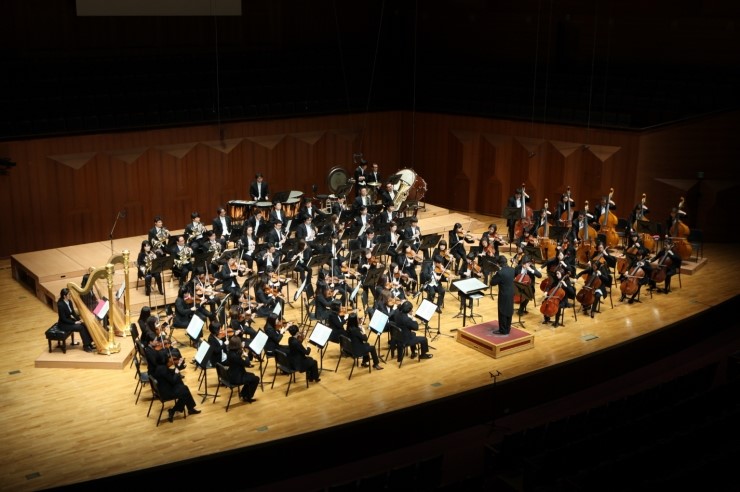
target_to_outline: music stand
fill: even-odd
[[[520,306],[521,304],[521,299],[534,300],[533,291],[533,285],[531,284],[527,285],[516,281],[514,283],[515,292],[515,296],[517,293],[520,297]],[[521,309],[517,309],[518,318],[517,322],[513,322],[512,325],[518,324],[522,328],[524,328],[524,322],[521,321]]]
[[[545,261],[542,257],[542,252],[541,248],[532,246],[525,246],[521,249],[536,263],[542,263]]]
[[[191,340],[191,344],[196,347],[199,347],[200,343],[200,339],[205,321],[201,316],[196,313],[191,318],[186,331]]]
[[[557,241],[561,241],[563,239],[570,229],[567,227],[551,225],[548,232],[549,234],[549,238]]]
[[[167,305],[166,288],[164,280],[164,271],[168,269],[171,270],[174,263],[174,256],[168,255],[166,256],[158,257],[152,261],[151,271],[155,273],[159,273],[161,281],[163,294],[163,299],[164,305]],[[150,302],[150,308],[151,306],[151,300]]]
[[[466,300],[469,300],[471,309],[469,317],[475,321],[475,317],[481,317],[481,315],[475,315],[473,312],[473,300],[482,298],[483,294],[480,293],[488,286],[476,278],[468,278],[453,282],[459,291],[462,305],[463,327],[466,326],[467,310]],[[455,317],[459,317],[458,313]]]
[[[276,273],[279,277],[281,272],[284,271],[290,272],[294,272],[299,259],[297,258],[291,261],[280,263],[277,268]],[[287,290],[286,295],[288,299],[286,302],[292,306],[292,302],[290,300],[289,285],[291,285],[287,281],[287,275],[286,278],[286,284]]]
[[[491,299],[495,299],[493,294],[492,285],[490,285],[490,274],[499,271],[501,267],[500,267],[492,257],[484,256],[479,257],[479,264],[483,273],[484,273],[489,280],[489,292]]]
[[[308,340],[312,344],[318,347],[320,355],[319,368],[319,372],[323,371],[323,360],[329,339],[332,333],[332,329],[320,322],[317,322]]]
[[[260,364],[259,370],[260,374],[260,384],[262,391],[264,391],[263,382],[263,377],[267,367],[263,367],[263,362],[266,358],[261,356],[268,338],[267,334],[261,329],[259,329],[256,334],[249,343],[248,348],[255,356],[259,360]]]
[[[386,362],[384,358],[380,355],[380,338],[384,331],[388,323],[389,319],[389,316],[377,309],[373,313],[368,326],[371,331],[376,334],[376,338],[373,344],[376,348],[376,351],[380,360]]]
[[[437,305],[426,299],[424,299],[413,315],[425,322],[425,336],[429,336],[429,322],[434,314],[437,313],[437,334],[432,338],[432,342],[441,335],[447,336],[451,338],[455,338],[452,335],[442,334],[440,327],[440,320],[441,314]]]
[[[207,369],[211,368],[210,361],[212,351],[212,347],[207,343],[201,343],[194,358],[197,366],[201,369],[203,377],[202,378],[198,389],[205,385],[204,393],[199,393],[199,395],[203,397],[201,403],[202,403],[210,396],[214,396],[208,393]]]
[[[419,249],[426,251],[426,257],[430,256],[429,250],[434,249],[442,238],[442,234],[428,234],[426,235],[422,235],[421,238]]]

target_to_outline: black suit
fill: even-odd
[[[319,375],[318,364],[316,360],[309,356],[311,350],[310,347],[304,347],[302,343],[295,337],[291,336],[288,341],[288,357],[292,368],[301,372],[306,372],[306,376],[309,381],[318,379]]]
[[[212,230],[215,232],[217,239],[221,239],[228,231],[229,235],[230,235],[232,231],[232,227],[231,218],[227,216],[223,218],[227,226],[225,231],[220,216],[213,219],[212,226]]]
[[[491,277],[491,286],[498,286],[498,307],[499,329],[501,333],[506,334],[510,332],[514,308],[514,277],[515,273],[514,269],[509,266],[503,266],[496,274]]]
[[[228,365],[228,377],[230,382],[241,386],[240,397],[244,400],[250,400],[254,395],[258,386],[260,381],[259,377],[247,371],[249,363],[242,359],[242,350],[229,350],[227,354],[226,365]]]
[[[363,363],[368,363],[372,356],[373,364],[376,366],[380,363],[377,355],[376,347],[369,344],[367,336],[363,334],[361,328],[358,326],[352,326],[347,331],[347,335],[351,342],[353,350],[356,354],[363,354]]]
[[[260,187],[261,193],[258,189],[257,181],[252,182],[250,186],[249,192],[252,200],[259,201],[266,201],[269,194],[268,187],[267,183],[263,180]]]
[[[159,391],[161,396],[166,399],[177,398],[173,410],[178,412],[183,411],[185,407],[192,411],[196,405],[189,388],[185,385],[180,374],[176,373],[172,368],[168,368],[166,364],[160,364],[156,366],[153,374],[158,384]]]
[[[270,213],[270,223],[273,224],[277,222],[278,221],[283,222],[281,223],[286,224],[288,219],[287,218],[284,211],[282,210],[279,212],[273,209]]]
[[[254,233],[255,237],[265,234],[268,229],[270,229],[268,221],[265,221],[261,214],[255,214],[248,219],[248,225],[252,226]]]
[[[403,344],[412,348],[412,357],[415,353],[417,344],[421,344],[421,354],[426,355],[429,349],[427,339],[426,337],[415,335],[419,328],[418,322],[411,317],[408,313],[404,313],[397,310],[393,317],[393,322],[401,329]],[[398,354],[397,358],[399,362],[403,360],[404,351],[404,347],[397,347]]]
[[[69,306],[64,300],[58,300],[58,328],[66,332],[74,331],[80,333],[82,340],[83,346],[88,347],[92,344],[92,339],[85,325],[81,323],[77,324],[76,322],[79,318],[74,311],[71,301]]]

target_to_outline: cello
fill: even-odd
[[[555,256],[557,247],[556,241],[549,237],[548,204],[548,199],[545,199],[542,214],[542,220],[545,223],[537,230],[538,237],[540,238],[539,243],[542,258],[546,260]]]
[[[684,198],[681,197],[676,213],[669,231],[671,237],[675,243],[676,253],[680,256],[682,260],[686,260],[690,258],[692,253],[692,247],[687,238],[690,232],[689,227],[680,220],[680,211],[682,211],[684,206]]]
[[[588,213],[589,203],[586,199],[584,207],[582,222],[582,227],[579,229],[578,236],[581,240],[581,244],[576,251],[576,258],[579,263],[583,265],[588,264],[588,260],[592,253],[593,245],[594,241],[597,236],[596,230],[588,224]]]
[[[543,315],[548,318],[555,316],[558,312],[561,301],[565,298],[566,292],[563,287],[565,281],[568,277],[570,273],[566,273],[555,286],[548,290],[545,299],[541,305],[540,310]]]
[[[514,283],[523,286],[527,286],[527,287],[531,286],[531,279],[526,268],[522,267],[521,273],[514,278]],[[514,296],[514,304],[520,304],[524,300],[519,292],[521,288],[517,290]]]
[[[528,196],[525,191],[525,183],[523,183],[521,190],[522,193],[521,204],[520,218],[516,220],[514,231],[516,238],[522,237],[524,231],[528,230],[532,227],[533,213],[532,208],[526,205],[526,199]]]
[[[636,263],[626,276],[627,278],[620,283],[620,289],[623,298],[627,296],[631,296],[635,294],[639,288],[639,281],[646,275],[642,267],[645,264],[644,260],[641,260]]]
[[[599,269],[601,265],[600,261],[603,255],[603,251],[593,259],[591,263],[591,267],[592,271],[587,278],[583,287],[579,291],[576,296],[576,300],[584,306],[590,306],[594,303],[595,297],[595,292],[601,285],[601,280],[599,276]]]
[[[671,242],[666,246],[665,253],[663,256],[658,262],[654,264],[653,269],[651,273],[651,280],[656,283],[660,283],[665,281],[668,270],[672,264],[672,260],[670,257],[669,253],[675,245],[675,243]]]
[[[599,219],[600,229],[600,233],[604,234],[606,238],[606,246],[613,248],[619,243],[619,237],[615,229],[618,223],[618,218],[609,210],[612,198],[614,192],[613,188],[610,188],[610,192],[608,196],[605,209]]]

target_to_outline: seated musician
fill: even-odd
[[[372,250],[377,244],[374,228],[370,227],[366,229],[364,234],[358,237],[357,244],[358,247],[363,249]]]
[[[163,295],[162,278],[160,271],[152,271],[152,263],[158,256],[152,251],[152,247],[148,240],[144,240],[141,244],[141,248],[137,258],[138,278],[143,278],[145,285],[145,295],[149,296],[151,293],[151,288],[152,278],[155,279],[158,289],[160,295]]]
[[[247,348],[257,333],[256,329],[252,327],[253,322],[252,309],[244,309],[241,305],[233,304],[229,311],[229,326],[233,332],[233,336],[237,336],[244,342],[244,346]],[[253,357],[253,353],[250,351],[248,355],[248,361],[251,361]]]
[[[279,267],[281,256],[280,252],[277,251],[274,243],[268,243],[267,247],[261,255],[256,259],[258,272],[263,273],[270,269],[274,272]]]
[[[521,259],[520,263],[515,266],[515,287],[517,284],[521,294],[519,307],[517,313],[520,316],[527,312],[527,306],[530,300],[534,299],[534,292],[535,278],[542,278],[542,273],[537,269],[535,264],[529,256],[525,254]],[[528,282],[521,276],[525,274],[528,278]]]
[[[296,243],[296,249],[288,255],[287,259],[289,262],[296,261],[294,269],[295,271],[299,272],[301,283],[306,282],[305,292],[310,300],[314,295],[312,281],[313,269],[308,266],[312,253],[312,249],[303,238]]]
[[[273,229],[268,232],[265,238],[265,241],[270,244],[274,245],[275,249],[278,253],[282,255],[282,250],[284,243],[288,240],[289,232],[284,230],[283,223],[278,221],[274,223]]]
[[[325,321],[329,316],[334,295],[334,291],[325,283],[317,283],[317,292],[315,298],[315,315],[318,320]]]
[[[417,344],[421,344],[421,352],[420,359],[430,359],[434,356],[428,353],[429,347],[427,338],[424,336],[415,335],[419,328],[418,322],[411,316],[412,304],[410,301],[404,301],[392,317],[392,321],[401,329],[404,343],[411,348],[411,358],[416,358],[416,348]],[[399,363],[403,360],[404,354],[404,347],[396,347],[397,351],[397,359]]]
[[[231,295],[233,300],[238,299],[241,293],[241,286],[239,282],[239,277],[245,276],[248,272],[246,265],[242,264],[240,265],[236,258],[233,257],[228,259],[226,264],[224,265],[219,273],[222,284],[223,291]]]
[[[189,281],[189,275],[192,270],[192,263],[194,252],[186,243],[185,236],[181,235],[177,239],[177,243],[170,252],[174,257],[174,261],[172,270],[174,275],[178,278],[180,287],[184,285]]]
[[[268,337],[264,347],[265,353],[271,355],[278,349],[288,354],[289,348],[287,345],[282,345],[279,343],[283,340],[283,336],[286,330],[281,319],[275,313],[271,313],[267,318],[263,331]]]
[[[355,213],[355,215],[359,215],[360,211],[362,207],[367,207],[372,204],[371,198],[368,193],[368,188],[364,186],[360,186],[358,190],[358,194],[353,203],[353,210]]]
[[[412,291],[416,291],[418,287],[418,275],[416,269],[417,265],[421,264],[423,260],[415,251],[410,244],[407,244],[405,248],[403,256],[399,255],[398,259],[402,262],[399,264],[402,274],[402,282],[407,290]]]
[[[649,261],[652,265],[653,270],[660,268],[665,269],[664,289],[657,289],[655,280],[651,278],[649,282],[650,289],[655,289],[659,292],[667,294],[671,291],[671,278],[680,270],[682,259],[678,254],[673,251],[674,244],[671,238],[667,237],[664,241],[664,247]]]
[[[203,239],[203,235],[206,230],[204,226],[201,222],[201,218],[198,212],[193,212],[191,215],[191,222],[186,225],[184,229],[184,233],[186,237],[186,241],[191,248],[196,252],[201,249],[199,242]]]
[[[342,304],[344,304],[348,295],[351,290],[347,284],[345,279],[349,276],[349,272],[342,272],[342,265],[336,261],[330,261],[329,264],[322,265],[318,272],[318,282],[329,287],[333,291],[335,296],[339,294]]]
[[[303,206],[300,208],[297,219],[299,223],[304,222],[307,217],[311,217],[313,220],[321,212],[315,207],[313,207],[313,201],[311,197],[305,197]]]
[[[402,231],[402,236],[404,240],[410,242],[414,251],[418,251],[420,246],[421,237],[421,233],[420,229],[418,225],[418,219],[415,217],[413,217],[410,222],[409,226]]]
[[[288,219],[293,219],[293,217],[286,217],[285,211],[283,211],[282,207],[282,203],[277,200],[274,204],[269,216],[269,222],[274,225],[277,222],[286,223]]]
[[[552,326],[556,327],[560,325],[560,320],[562,319],[564,311],[566,307],[572,307],[572,303],[568,299],[575,299],[576,294],[574,286],[570,279],[570,275],[563,275],[563,269],[557,269],[552,276],[552,282],[548,292],[557,291],[556,286],[560,286],[563,290],[565,294],[559,303],[554,322],[553,321]],[[550,324],[550,317],[544,315],[542,324]]]
[[[222,246],[222,249],[226,249],[227,243],[231,238],[232,226],[231,221],[231,217],[227,216],[225,207],[217,207],[217,215],[212,222],[212,231],[214,231],[216,236],[216,240],[220,242]]]
[[[387,252],[390,262],[398,263],[398,256],[399,254],[398,249],[402,242],[402,236],[395,221],[388,224],[388,231],[383,237],[378,240],[379,243],[387,243],[388,245]]]
[[[465,243],[471,244],[474,243],[472,236],[464,231],[461,223],[455,223],[452,230],[448,231],[448,243],[450,247],[449,251],[456,260],[454,268],[455,270],[459,269],[461,265],[465,260],[466,254]]]
[[[599,204],[597,204],[594,210],[594,214],[596,218],[600,218],[603,214],[607,212],[607,201],[608,203],[608,208],[609,212],[614,212],[617,208],[614,201],[610,200],[608,196],[602,196]],[[592,225],[598,232],[601,228],[600,220],[596,220]]]
[[[207,342],[211,348],[209,363],[209,367],[215,367],[217,362],[226,365],[227,353],[228,348],[226,344],[226,328],[219,322],[215,320],[210,323],[209,330],[209,335]]]
[[[498,257],[500,253],[499,250],[501,246],[506,246],[507,244],[505,240],[497,234],[497,230],[498,226],[493,222],[481,236],[479,246],[481,246],[481,250],[484,250],[488,248],[483,248],[482,243],[484,239],[488,239],[488,244],[492,247],[494,251],[493,256]]]
[[[326,244],[321,252],[330,256],[333,261],[341,263],[347,259],[340,253],[345,249],[344,245],[340,241],[338,235],[331,235],[328,243]]]
[[[363,354],[362,367],[368,367],[372,357],[373,365],[373,369],[378,370],[383,370],[379,360],[375,346],[368,343],[368,338],[360,324],[356,313],[348,315],[347,324],[347,335],[351,342],[353,350],[356,354]]]
[[[604,258],[596,253],[589,262],[589,266],[576,276],[583,278],[587,282],[590,277],[595,274],[600,282],[599,287],[593,290],[593,305],[582,304],[583,314],[590,315],[593,319],[596,311],[598,311],[601,300],[606,294],[606,289],[612,286],[612,276],[609,266]]]
[[[371,169],[367,172],[365,174],[368,183],[378,183],[378,184],[382,182],[382,178],[379,172],[379,164],[375,162],[371,164]]]
[[[368,213],[367,206],[361,206],[358,210],[358,215],[354,218],[353,225],[353,229],[357,229],[363,231],[371,227],[372,225],[371,221],[371,217]]]
[[[425,261],[422,266],[420,277],[422,284],[422,289],[427,295],[427,300],[437,305],[437,311],[441,312],[444,305],[444,300],[446,292],[444,285],[449,279],[450,271],[445,267],[449,264],[440,256],[435,254],[431,262]]]
[[[293,324],[288,327],[289,338],[288,343],[289,350],[287,354],[290,362],[291,368],[300,372],[305,372],[309,382],[320,382],[318,363],[315,359],[309,356],[312,347],[303,346],[303,337],[299,335],[299,329],[297,325]]]
[[[303,240],[310,245],[316,239],[317,233],[316,228],[313,224],[313,217],[305,217],[303,223],[299,224],[296,229],[295,234],[295,239]]]
[[[153,372],[153,377],[156,379],[161,396],[166,399],[175,399],[175,403],[173,407],[168,410],[168,421],[173,422],[175,413],[184,411],[187,406],[189,415],[195,415],[201,413],[201,410],[196,409],[196,404],[189,389],[182,380],[182,376],[176,368],[172,357],[166,351],[162,350],[158,352],[158,358],[155,370]]]
[[[563,193],[559,202],[556,209],[556,220],[558,221],[558,225],[562,226],[569,227],[573,217],[573,213],[575,210],[575,200],[567,193]],[[570,212],[570,222],[568,219],[568,212]]]
[[[61,289],[59,298],[57,304],[58,319],[57,326],[60,330],[67,332],[79,332],[82,339],[83,349],[87,352],[92,352],[94,349],[92,338],[87,328],[83,323],[79,315],[75,310],[70,297],[70,292],[68,288]]]
[[[635,255],[634,263],[630,269],[620,276],[620,281],[629,280],[630,277],[635,275],[640,269],[644,272],[644,276],[638,278],[637,288],[634,294],[629,298],[628,303],[633,304],[640,293],[642,286],[649,283],[652,273],[652,266],[647,257],[642,250],[639,250]],[[625,300],[627,296],[623,292],[620,298],[620,302]]]
[[[350,209],[346,203],[346,195],[341,194],[337,196],[336,201],[333,202],[331,206],[331,213],[339,218],[342,214],[344,212]]]
[[[240,337],[236,336],[232,336],[228,342],[228,347],[225,365],[228,367],[228,378],[231,383],[241,386],[240,395],[241,400],[248,403],[252,403],[256,401],[254,395],[260,383],[260,378],[254,374],[250,373],[247,369],[253,366],[244,357],[244,345]]]
[[[368,249],[364,249],[360,252],[357,271],[356,272],[362,285],[361,290],[361,298],[365,309],[369,304],[369,293],[371,290],[375,298],[375,291],[373,286],[364,286],[364,280],[370,271],[381,267],[378,257],[373,256],[372,251]]]
[[[382,212],[378,214],[378,215],[375,219],[376,224],[381,225],[386,225],[392,223],[396,218],[395,206],[392,202],[387,204],[384,203],[384,208]]]
[[[483,277],[482,269],[478,263],[478,258],[475,252],[469,252],[466,257],[466,261],[462,264],[457,272],[460,278],[477,278],[482,279]]]
[[[257,244],[257,239],[254,234],[254,230],[251,225],[247,225],[244,229],[242,236],[239,240],[237,245],[239,248],[239,260],[244,260],[247,266],[251,271],[254,267],[255,255]]]
[[[154,227],[148,231],[148,238],[147,238],[152,245],[154,252],[159,256],[164,256],[168,247],[167,243],[169,239],[170,235],[169,231],[163,225],[163,219],[159,216],[154,217]]]
[[[326,321],[328,326],[332,331],[332,332],[328,340],[335,343],[339,343],[339,335],[347,335],[345,325],[347,318],[347,314],[343,313],[341,301],[333,300],[330,305],[330,311]]]
[[[169,317],[161,323],[156,316],[150,316],[146,321],[147,330],[140,341],[146,346],[150,346],[156,350],[166,350],[173,358],[174,364],[177,369],[181,371],[185,369],[187,364],[185,359],[178,348],[172,347],[167,333],[168,324],[172,319]]]
[[[389,317],[394,313],[397,308],[398,304],[389,289],[383,288],[378,292],[374,306],[374,311],[379,311]]]
[[[246,221],[246,226],[251,226],[255,238],[259,238],[264,236],[268,231],[272,230],[269,223],[264,217],[260,210],[255,206],[252,216]]]
[[[387,182],[384,187],[379,193],[379,197],[383,204],[387,209],[390,205],[394,205],[396,196],[396,192],[393,187],[393,183]]]
[[[220,257],[223,249],[221,243],[217,241],[215,232],[211,230],[204,233],[204,239],[202,243],[202,248],[207,254],[211,256],[211,260],[208,264],[209,274],[214,275],[221,267],[225,260]]]

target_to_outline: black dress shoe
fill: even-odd
[[[417,356],[415,352],[412,352],[410,355],[410,357],[413,358],[411,359],[416,358],[416,356]]]
[[[628,302],[628,304],[632,304],[634,303],[635,299],[631,298],[630,298]]]
[[[369,362],[364,362],[360,365],[363,367],[369,367],[370,363],[369,365]]]
[[[433,356],[433,354],[432,354],[426,353],[428,354],[422,354],[420,357],[420,359],[431,359]]]
[[[172,408],[168,410],[168,419],[167,419],[171,424],[173,421],[175,412],[174,408]]]
[[[373,369],[378,370],[383,370],[384,368],[378,364],[377,364],[373,366]]]
[[[90,346],[85,346],[84,349],[85,352],[91,353],[93,352],[93,348]]]
[[[188,413],[192,415],[194,415],[202,413],[202,411],[194,408],[189,410],[188,409]]]

